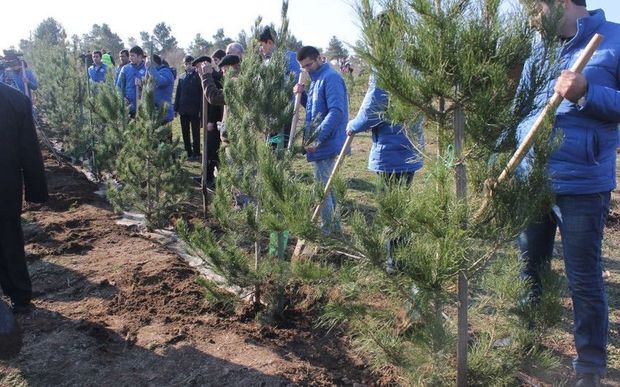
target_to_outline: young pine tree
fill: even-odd
[[[530,54],[534,33],[523,11],[503,12],[500,0],[387,0],[378,2],[383,11],[378,16],[370,0],[361,0],[358,5],[363,38],[355,50],[374,69],[378,82],[392,96],[386,119],[410,124],[423,113],[427,123],[427,139],[435,134],[438,141],[434,157],[427,154],[425,174],[417,174],[412,189],[398,186],[386,189],[378,199],[378,216],[369,220],[359,214],[353,216],[353,248],[362,259],[353,282],[346,280],[345,292],[328,306],[324,320],[328,325],[346,321],[353,332],[357,346],[371,356],[376,367],[396,367],[400,383],[414,385],[478,385],[507,385],[515,382],[515,375],[531,348],[532,336],[510,310],[517,298],[523,296],[525,286],[518,276],[519,266],[516,254],[509,246],[528,219],[550,200],[544,165],[551,149],[547,141],[549,124],[536,143],[536,157],[529,175],[500,186],[494,193],[490,209],[481,219],[473,216],[485,196],[484,181],[489,177],[496,177],[514,148],[515,131],[521,120],[536,112],[534,98],[552,72],[542,59],[554,50],[548,46],[539,54],[530,70],[531,84],[518,86],[521,67]],[[386,243],[398,240],[393,255],[398,269],[394,275],[383,275],[386,258]],[[494,346],[497,340],[507,336],[513,337],[506,346]],[[512,270],[491,270],[496,261]],[[468,309],[470,293],[474,300]]]
[[[315,197],[313,189],[303,184],[296,175],[291,163],[291,156],[283,151],[285,145],[282,141],[275,148],[268,140],[275,135],[282,137],[284,129],[291,124],[293,107],[291,100],[295,80],[293,74],[288,74],[287,56],[283,45],[279,45],[266,65],[259,54],[257,38],[253,38],[242,61],[239,74],[227,76],[224,83],[227,117],[225,122],[229,144],[221,153],[222,163],[218,176],[213,204],[213,212],[224,234],[218,236],[204,227],[199,226],[192,236],[182,226],[182,232],[191,243],[206,255],[215,268],[233,284],[243,287],[253,287],[255,307],[265,303],[266,308],[261,315],[267,323],[281,319],[289,301],[285,291],[294,271],[288,260],[288,249],[278,258],[269,257],[266,242],[271,232],[289,230],[297,235],[311,235],[319,232],[310,222],[310,211]],[[286,14],[288,4],[285,0],[283,4],[282,25],[277,35],[280,42],[285,40],[289,30]],[[258,33],[259,19],[253,32]]]
[[[46,134],[61,141],[65,152],[72,157],[77,159],[89,153],[91,143],[86,121],[84,105],[87,97],[86,86],[86,70],[81,66],[77,51],[69,46],[65,40],[52,41],[42,38],[35,38],[28,50],[25,57],[39,80],[39,86],[36,92],[36,106]]]
[[[190,179],[188,173],[182,166],[180,155],[178,140],[172,140],[171,125],[162,123],[169,105],[159,110],[154,104],[152,83],[150,79],[146,84],[135,119],[130,121],[121,135],[122,144],[115,162],[115,171],[120,185],[109,185],[108,196],[113,205],[120,210],[130,210],[137,211],[145,215],[147,229],[151,230],[168,224],[170,214],[186,201],[189,195]],[[121,111],[125,111],[126,107],[121,107]],[[115,106],[111,103],[110,108]]]

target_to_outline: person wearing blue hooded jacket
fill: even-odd
[[[163,124],[170,122],[174,119],[174,109],[172,100],[175,76],[167,63],[158,55],[153,55],[153,59],[154,65],[151,65],[149,58],[147,56],[146,63],[147,71],[153,82],[154,94],[154,103],[157,108],[161,110],[166,109],[165,115],[163,118]]]
[[[130,62],[121,68],[116,84],[123,94],[129,105],[129,111],[131,116],[134,116],[136,112],[136,96],[137,90],[142,87],[142,80],[146,75],[146,69],[143,58],[144,58],[144,53],[140,46],[133,46],[129,52],[129,58]]]
[[[563,70],[558,78],[549,82],[546,92],[537,96],[540,107],[555,91],[565,98],[557,110],[553,129],[556,136],[563,136],[563,140],[548,160],[548,172],[555,200],[550,212],[531,223],[519,237],[518,242],[525,265],[523,275],[531,281],[530,301],[536,303],[542,291],[540,270],[549,264],[553,250],[556,228],[561,232],[566,274],[573,302],[574,338],[577,355],[572,364],[577,374],[577,386],[599,386],[606,369],[608,326],[608,308],[606,291],[602,276],[601,250],[604,228],[610,204],[610,191],[616,187],[616,150],[618,143],[617,127],[620,120],[620,25],[606,21],[603,10],[587,12],[585,0],[559,0],[554,3],[540,3],[543,15],[550,14],[550,7],[558,7],[563,13],[557,32],[564,43],[560,49],[560,65],[562,69],[570,68],[595,33],[601,33],[605,38],[581,74]],[[528,132],[535,117],[523,121],[518,129],[518,137],[521,141]],[[522,82],[528,82],[530,62],[526,62]],[[520,171],[527,173],[527,158]]]
[[[407,128],[400,124],[387,121],[385,115],[389,100],[389,94],[377,86],[374,74],[369,77],[369,86],[356,117],[349,121],[346,131],[348,136],[371,130],[372,134],[372,145],[368,161],[368,169],[379,174],[383,178],[385,185],[400,184],[405,184],[409,186],[412,182],[415,172],[423,166],[421,151],[424,145],[424,139],[422,129],[423,118],[417,119],[412,128]],[[387,244],[387,256],[386,268],[389,273],[394,272],[396,268],[392,256],[393,250],[399,240],[389,240]],[[409,138],[406,131],[410,133]]]
[[[304,133],[304,139],[307,161],[314,163],[315,176],[316,180],[326,184],[335,164],[336,159],[346,139],[346,127],[348,119],[348,102],[346,86],[343,77],[328,64],[321,61],[319,52],[314,46],[304,46],[297,52],[297,59],[301,68],[309,73],[311,80],[308,92],[304,94],[304,85],[298,83],[294,89],[294,93],[302,93],[302,102],[306,107],[306,115]],[[329,234],[333,231],[339,231],[340,226],[338,220],[334,218],[334,211],[336,204],[335,194],[332,190],[328,195],[321,211],[322,227],[323,234]]]
[[[423,146],[423,138],[421,129],[422,119],[417,120],[413,128],[406,128],[397,123],[389,122],[384,116],[389,100],[389,94],[377,86],[375,76],[370,75],[368,89],[357,114],[347,125],[347,135],[351,136],[368,130],[372,130],[372,145],[368,161],[368,169],[381,175],[387,180],[394,178],[399,180],[403,178],[405,182],[409,184],[415,172],[423,167],[423,162],[417,146]],[[416,135],[417,144],[413,144],[407,136],[407,131]]]

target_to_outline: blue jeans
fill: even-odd
[[[336,232],[340,232],[340,225],[338,217],[333,216],[336,204],[336,197],[333,188],[327,195],[321,211],[321,228],[324,235],[329,235],[332,231]],[[328,158],[330,159],[319,160],[314,162],[314,175],[316,182],[322,182],[324,186],[327,182],[336,162],[336,158]]]
[[[574,338],[577,355],[572,364],[576,372],[602,374],[606,371],[608,324],[608,309],[607,296],[602,276],[602,264],[601,251],[604,228],[609,209],[610,192],[583,195],[558,195],[550,213],[538,221],[531,223],[520,236],[518,242],[525,264],[523,275],[531,279],[533,296],[539,295],[542,290],[541,284],[540,271],[544,266],[549,264],[553,250],[556,228],[559,227],[562,239],[565,267],[573,304],[574,330]]]

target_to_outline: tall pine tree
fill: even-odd
[[[531,84],[517,87],[521,67],[530,53],[535,35],[524,12],[503,13],[500,0],[385,0],[376,4],[362,0],[358,8],[363,36],[355,51],[374,69],[379,85],[392,95],[386,119],[411,125],[422,113],[427,119],[427,134],[435,134],[438,139],[435,155],[426,155],[426,174],[417,176],[413,188],[389,187],[378,196],[378,215],[370,219],[359,213],[352,217],[353,250],[360,258],[361,269],[343,285],[341,296],[329,304],[323,322],[329,325],[347,322],[360,349],[371,355],[376,367],[396,366],[402,384],[423,385],[501,385],[514,383],[515,374],[528,358],[522,354],[538,352],[531,348],[532,335],[511,311],[526,288],[518,279],[519,263],[515,252],[507,248],[530,217],[550,201],[544,164],[552,148],[548,142],[548,127],[536,143],[536,157],[529,176],[506,184],[495,192],[490,210],[479,220],[472,215],[485,197],[484,182],[488,176],[496,177],[514,148],[515,131],[520,121],[537,110],[533,99],[553,73],[541,58],[554,49],[540,53],[532,68]],[[398,269],[395,275],[385,275],[386,244],[393,240],[399,241],[393,254]],[[510,335],[514,338],[505,346],[493,346],[498,339]],[[383,10],[379,15],[375,10],[377,5]],[[467,338],[472,329],[476,335]]]

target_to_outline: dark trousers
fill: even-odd
[[[518,243],[525,265],[522,276],[531,280],[532,293],[535,298],[543,291],[541,282],[540,271],[549,264],[552,255],[556,231],[559,228],[562,239],[565,269],[573,303],[574,326],[573,331],[577,356],[572,363],[576,372],[602,374],[606,371],[608,328],[608,304],[606,291],[602,276],[602,259],[601,255],[603,234],[610,203],[610,192],[601,193],[580,195],[557,195],[555,204],[550,213],[538,220],[531,223],[519,237]]]
[[[201,124],[199,115],[192,115],[180,114],[180,120],[183,140],[185,149],[187,153],[190,157],[194,155],[200,155],[201,151],[200,130],[200,126]],[[191,139],[190,136],[190,124],[191,126]]]
[[[32,295],[32,286],[25,259],[24,243],[23,234],[21,226],[21,219],[18,217],[14,219],[0,219],[0,285],[5,295],[9,297],[14,304],[26,304],[30,302]]]
[[[415,172],[378,172],[382,179],[382,185],[381,190],[389,189],[399,187],[399,186],[410,187],[414,179]],[[394,250],[403,243],[403,237],[398,237],[395,239],[391,239],[386,242],[387,254],[387,262],[388,270],[394,268],[395,264],[394,259]]]
[[[215,129],[207,131],[207,181],[213,181],[214,177],[214,171],[215,167],[219,165],[219,150],[221,142],[219,130]]]

